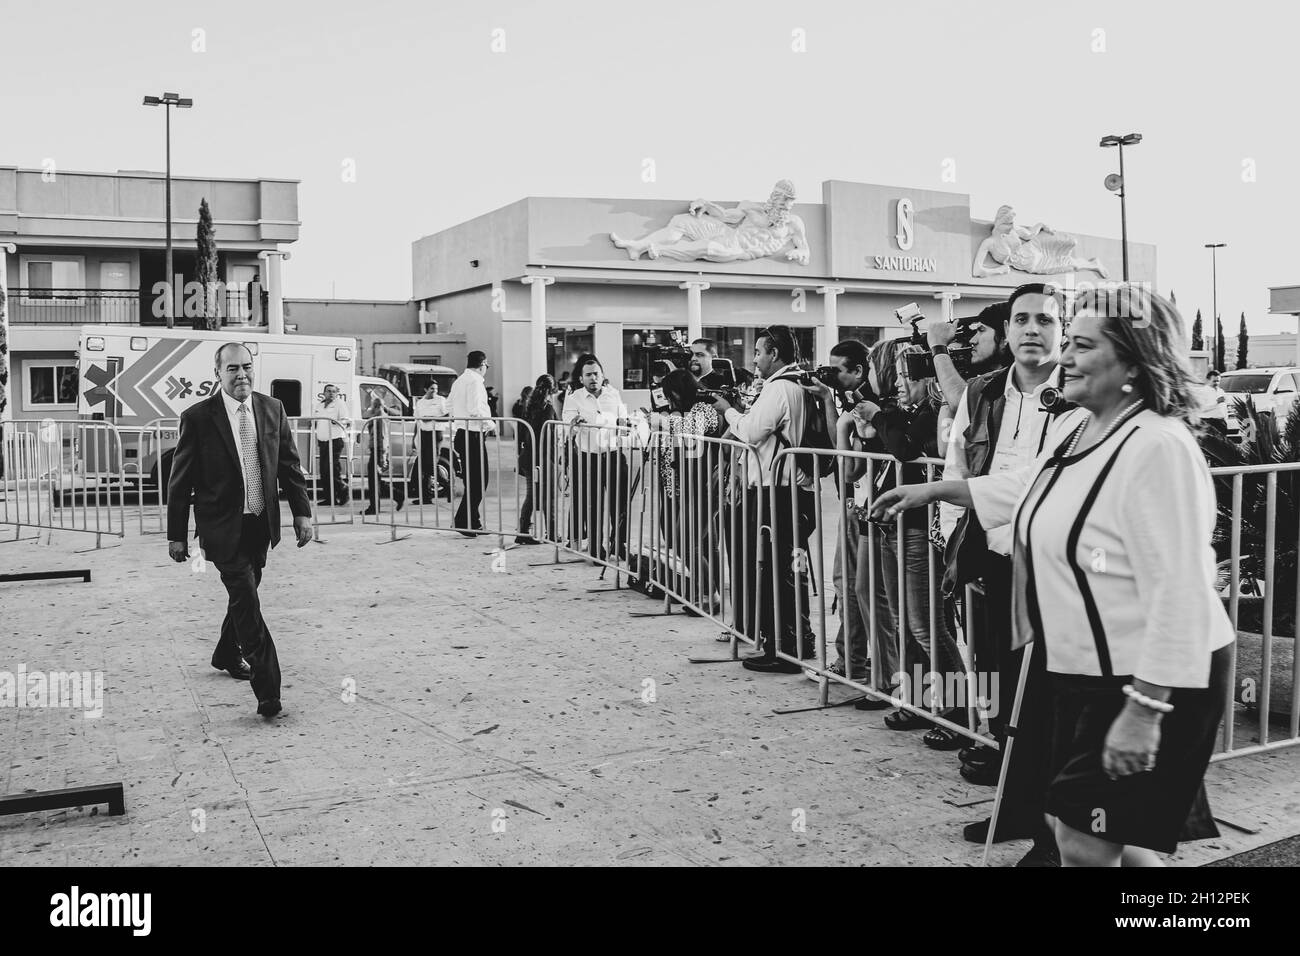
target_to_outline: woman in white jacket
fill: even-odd
[[[1187,423],[1196,410],[1180,318],[1170,302],[1134,286],[1118,286],[1080,295],[1062,354],[1065,397],[1090,413],[1081,423],[1049,439],[1049,451],[1023,471],[899,488],[877,499],[875,511],[886,516],[939,499],[974,508],[985,526],[1012,521],[1016,645],[1044,640],[1052,687],[1054,731],[1047,809],[1066,866],[1161,865],[1154,851],[1172,853],[1201,787],[1230,688],[1234,635],[1216,590],[1211,540],[1216,503],[1208,468]]]

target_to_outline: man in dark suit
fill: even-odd
[[[271,718],[281,711],[280,692],[281,678],[276,649],[261,613],[258,591],[268,550],[280,542],[277,482],[289,502],[298,548],[311,541],[310,503],[294,437],[281,401],[253,391],[253,359],[247,347],[232,341],[218,348],[214,367],[222,388],[215,396],[186,410],[180,418],[180,432],[169,481],[168,518],[169,555],[177,563],[189,559],[187,540],[192,493],[198,539],[207,559],[216,566],[229,595],[228,609],[211,665],[241,679],[250,679],[261,716]]]

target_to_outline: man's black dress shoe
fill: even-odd
[[[879,699],[867,697],[856,702],[853,707],[857,710],[868,711],[875,711],[889,709],[895,706],[889,699]]]
[[[963,764],[982,764],[1001,761],[1001,750],[981,744],[966,747],[960,750],[958,756]]]
[[[742,658],[742,666],[746,669],[760,673],[793,674],[801,673],[803,669],[799,664],[779,658],[759,655]]]
[[[995,836],[994,843],[1006,842],[1011,840],[1032,838],[1035,834],[1035,828],[1030,824],[1018,821],[1009,821],[1002,817],[999,821],[999,826]],[[968,824],[963,827],[963,839],[970,843],[983,844],[987,841],[990,817],[975,823]]]
[[[271,718],[282,712],[282,706],[279,698],[275,698],[259,702],[257,709],[257,713],[262,716],[267,718]]]
[[[962,778],[973,784],[985,786],[997,786],[1001,768],[1000,763],[990,764],[962,764],[959,772]]]
[[[229,666],[222,666],[215,663],[212,666],[217,669],[226,671],[232,677],[238,680],[251,680],[251,671],[249,667],[243,660],[240,660]]]

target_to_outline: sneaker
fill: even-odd
[[[828,673],[835,675],[841,678],[845,676],[845,664],[843,660],[838,660],[828,667]],[[812,681],[820,681],[820,676],[814,669],[805,669],[804,673],[807,678]]]

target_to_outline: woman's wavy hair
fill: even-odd
[[[1195,422],[1199,405],[1192,390],[1196,383],[1187,356],[1183,320],[1176,307],[1168,300],[1137,283],[1085,287],[1076,293],[1071,310],[1074,318],[1085,311],[1104,318],[1103,333],[1113,346],[1118,359],[1136,369],[1135,388],[1147,407],[1161,415]]]
[[[550,374],[542,374],[536,381],[525,407],[525,419],[530,421],[540,414],[544,406],[550,403],[558,389],[556,381]]]
[[[694,376],[687,369],[675,369],[662,378],[660,385],[665,396],[668,400],[673,411],[687,412],[696,404],[698,397],[698,384]]]
[[[895,388],[897,388],[897,378],[909,378],[906,373],[906,357],[911,354],[924,354],[928,351],[922,346],[909,343],[898,349],[895,361]],[[936,377],[931,376],[921,380],[926,384],[926,400],[931,404],[942,404],[944,400],[942,389]]]

